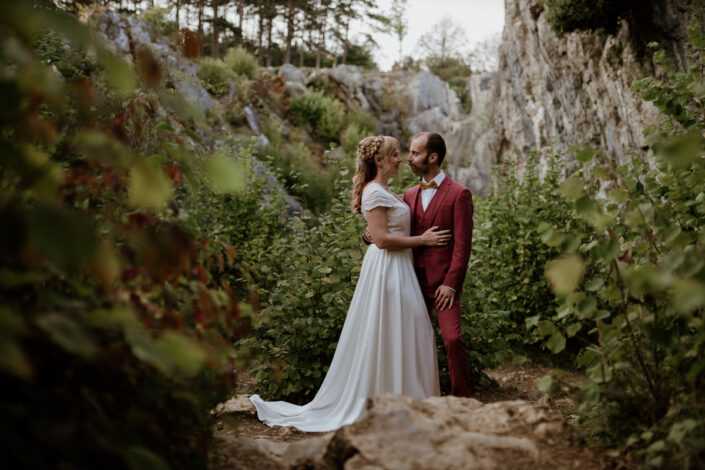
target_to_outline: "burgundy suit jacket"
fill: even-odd
[[[440,185],[426,210],[423,210],[420,186],[416,185],[404,192],[403,200],[411,208],[411,235],[420,235],[433,226],[438,226],[440,230],[449,230],[452,235],[451,241],[445,246],[430,247],[422,246],[413,249],[415,267],[423,292],[427,295],[432,295],[441,284],[455,289],[456,293],[460,293],[467,270],[472,245],[473,213],[474,209],[471,192],[466,188],[446,175]]]

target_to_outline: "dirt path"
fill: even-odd
[[[496,384],[486,384],[478,389],[474,398],[486,404],[516,400],[525,400],[543,410],[553,419],[558,419],[568,424],[561,433],[559,438],[562,444],[556,446],[548,445],[540,451],[549,454],[549,458],[554,462],[560,462],[560,466],[552,468],[587,468],[591,469],[610,468],[629,468],[629,466],[619,465],[609,459],[600,448],[587,446],[571,425],[577,417],[574,403],[566,396],[551,399],[536,388],[536,381],[549,372],[549,368],[538,366],[519,366],[504,362],[500,367],[486,373],[494,380]],[[227,442],[240,437],[262,440],[272,443],[289,443],[321,436],[326,436],[332,433],[305,433],[290,427],[268,427],[258,420],[244,394],[237,400],[232,400],[229,404],[230,409],[217,424],[216,435],[216,442]],[[253,379],[244,373],[241,378],[237,393],[247,393],[253,384]],[[566,373],[571,382],[579,383],[581,378],[580,374]],[[215,462],[213,468],[222,467]],[[215,454],[219,453],[217,448]]]

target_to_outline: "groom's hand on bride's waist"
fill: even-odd
[[[362,238],[362,239],[365,244],[369,245],[373,243],[373,238],[369,228],[366,227],[363,233]]]

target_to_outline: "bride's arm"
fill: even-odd
[[[399,250],[423,246],[441,246],[446,244],[450,238],[449,230],[438,231],[437,227],[433,227],[420,236],[404,236],[389,233],[387,229],[387,220],[386,207],[379,206],[371,210],[367,211],[367,219],[369,231],[371,232],[373,242],[378,248],[388,250]]]

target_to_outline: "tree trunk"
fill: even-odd
[[[219,58],[219,52],[218,48],[219,44],[218,31],[217,23],[218,17],[218,0],[212,0],[213,17],[212,28],[212,35],[211,56],[216,59]]]
[[[244,33],[243,29],[244,19],[244,0],[239,0],[237,3],[238,25],[238,27],[240,31],[241,38],[241,42],[244,42]]]
[[[316,59],[316,69],[320,68],[325,50],[325,27],[323,23],[321,25],[321,29],[319,33],[320,38],[317,46]]]
[[[268,19],[267,31],[268,31],[267,43],[266,62],[267,67],[271,67],[272,44],[272,39],[273,19],[271,15]]]
[[[291,45],[294,32],[294,13],[293,0],[289,0],[288,5],[287,31],[286,42],[286,46],[284,58],[284,64],[289,64],[291,56]]]
[[[180,8],[181,0],[175,0],[175,19],[177,30],[178,32],[180,29]]]
[[[264,63],[263,39],[264,17],[263,10],[258,12],[259,16],[258,27],[258,58],[259,64],[261,67]]]
[[[345,65],[349,49],[349,23],[345,25],[345,32],[343,46],[342,64]]]
[[[300,41],[299,46],[299,67],[303,67],[304,63],[304,56],[303,41]]]
[[[204,31],[203,30],[203,22],[204,0],[198,0],[198,24],[197,31],[199,43],[203,44]]]

